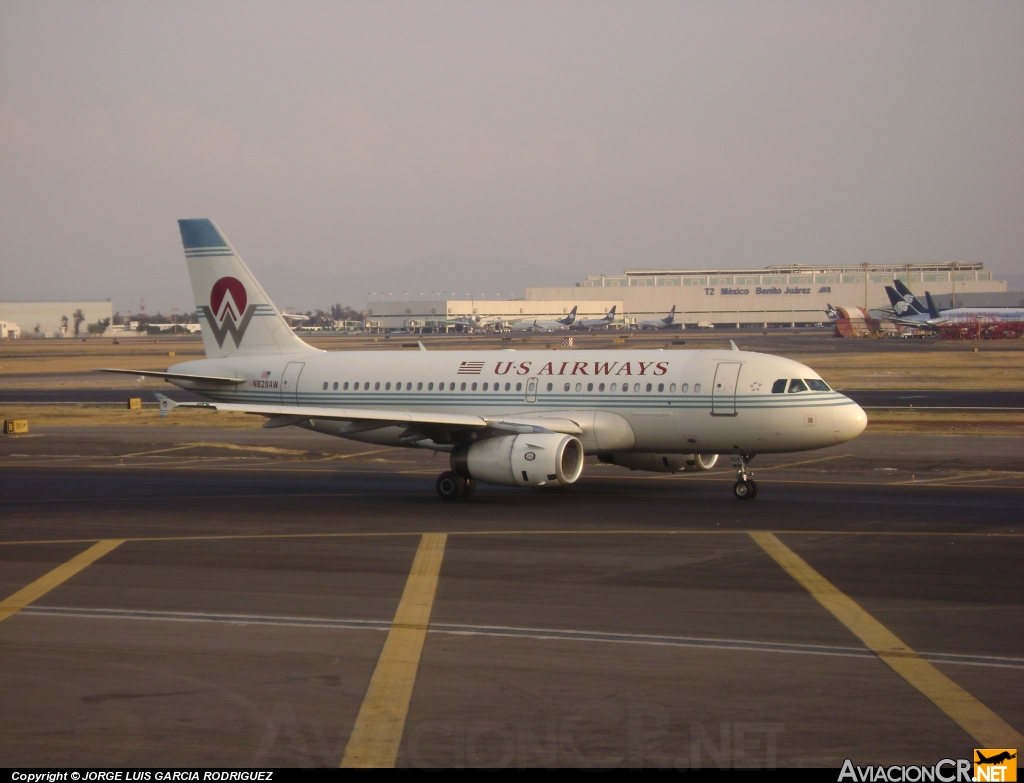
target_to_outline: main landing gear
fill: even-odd
[[[748,500],[756,497],[758,490],[756,482],[753,479],[753,474],[748,468],[749,461],[753,458],[754,455],[745,454],[731,455],[731,460],[733,465],[737,470],[737,481],[733,487],[733,491],[736,498],[742,500]]]
[[[439,476],[436,482],[435,487],[438,494],[442,499],[451,501],[461,498],[467,499],[474,494],[477,484],[476,480],[471,478],[467,479],[460,476],[451,471],[446,471]]]

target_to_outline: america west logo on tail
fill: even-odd
[[[210,293],[210,305],[199,307],[211,329],[219,347],[223,347],[225,337],[230,333],[236,348],[239,347],[250,322],[258,306],[254,304],[247,306],[248,297],[244,285],[234,277],[227,276],[221,278],[214,283]]]

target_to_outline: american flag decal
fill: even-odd
[[[271,371],[264,371],[261,373],[261,377],[265,379],[271,377]]]
[[[460,364],[457,374],[464,375],[480,375],[485,362],[476,362],[462,361]]]

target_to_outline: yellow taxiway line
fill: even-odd
[[[447,537],[444,533],[423,534],[399,605],[359,711],[340,767],[394,767],[397,757],[430,618]]]
[[[750,536],[791,576],[853,633],[885,663],[930,700],[980,744],[986,747],[1021,747],[1024,743],[1024,737],[994,712],[928,662],[869,614],[858,604],[838,589],[771,533],[751,531]]]
[[[103,556],[124,543],[124,539],[109,539],[100,541],[81,553],[0,602],[0,622],[8,618],[64,582]]]

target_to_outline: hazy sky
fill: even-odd
[[[316,308],[341,299],[346,279],[441,254],[540,265],[561,279],[638,267],[758,266],[783,263],[981,261],[998,272],[1024,273],[1024,2],[1005,2],[513,2],[86,2],[0,1],[0,299],[110,297],[122,311],[145,295],[152,308],[193,307],[175,220],[183,216],[215,219],[278,303]]]

